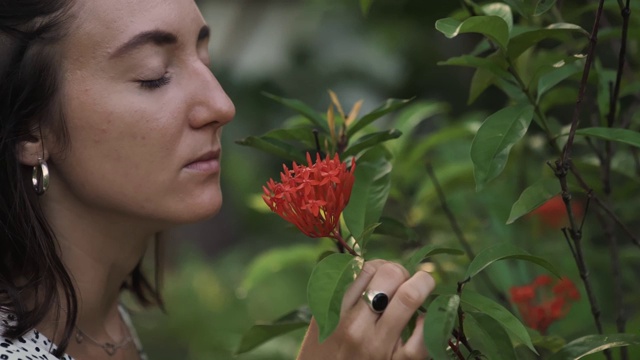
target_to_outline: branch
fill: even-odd
[[[427,161],[426,166],[427,172],[433,183],[439,199],[441,207],[447,217],[452,228],[458,240],[464,249],[469,259],[472,260],[475,258],[475,254],[459,225],[457,220],[447,203],[445,195],[435,174],[432,164]],[[486,273],[481,273],[480,275],[484,283],[489,289],[505,307],[509,308],[510,306],[508,299],[505,294],[496,287]]]
[[[571,157],[571,152],[576,131],[579,123],[581,106],[583,100],[590,71],[593,61],[595,49],[597,42],[597,37],[599,28],[599,24],[603,9],[604,0],[599,0],[599,3],[591,35],[583,72],[579,89],[578,96],[574,110],[570,129],[568,139],[563,151],[561,159],[561,163],[564,167]]]
[[[623,300],[624,296],[622,285],[621,272],[621,266],[619,256],[618,242],[614,232],[614,225],[611,218],[606,219],[598,212],[598,218],[603,227],[605,236],[610,248],[611,266],[614,289],[615,306],[617,310],[616,321],[616,328],[619,333],[624,333],[626,330],[626,322],[624,304]],[[609,111],[607,118],[607,123],[608,127],[613,127],[616,119],[617,105],[620,89],[620,85],[624,68],[628,33],[630,11],[629,4],[630,0],[627,0],[625,7],[621,9],[621,15],[623,19],[621,40],[618,58],[618,65],[615,84],[614,84],[610,98]],[[610,202],[612,190],[611,183],[611,163],[613,158],[614,152],[613,146],[611,141],[605,141],[605,156],[601,161],[603,174],[602,178],[604,194],[608,203]],[[628,353],[627,349],[620,349],[620,356],[621,360],[628,360]],[[622,6],[622,0],[618,1]]]
[[[569,169],[578,182],[581,188],[586,191],[597,204],[601,208],[602,208],[609,217],[616,222],[616,223],[631,240],[634,245],[640,247],[640,241],[630,229],[622,221],[593,191],[583,178],[580,173],[575,167],[572,167]]]
[[[456,334],[456,338],[459,339],[471,353],[473,353],[473,350],[467,340],[464,330],[464,317],[465,315],[462,306],[458,305],[458,316],[459,326]],[[468,278],[463,281],[457,283],[457,293],[459,297],[462,297],[462,290],[465,284],[469,282],[471,278]],[[481,360],[480,356],[476,355],[475,354],[474,359]]]
[[[573,168],[570,160],[564,164],[561,160],[557,160],[555,164],[555,175],[559,180],[562,191],[562,198],[568,215],[570,227],[563,229],[563,233],[568,243],[572,243],[573,247],[570,246],[590,303],[592,316],[599,334],[603,333],[602,325],[600,319],[601,312],[589,278],[589,274],[583,252],[581,243],[582,239],[582,231],[581,227],[577,227],[575,218],[571,204],[571,194],[569,191],[566,177],[569,170]],[[611,352],[606,349],[603,353],[608,360],[611,360]],[[590,190],[588,194],[593,194]],[[583,215],[586,217],[586,213]]]

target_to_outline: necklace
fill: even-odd
[[[117,343],[107,342],[102,343],[96,340],[89,335],[83,331],[76,325],[76,330],[75,339],[78,344],[81,344],[85,339],[85,338],[95,345],[102,348],[109,356],[113,356],[117,350],[128,345],[133,340],[131,336],[127,335],[123,340]],[[121,322],[121,327],[124,333],[125,330]]]

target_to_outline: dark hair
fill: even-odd
[[[73,281],[61,260],[55,235],[44,216],[36,193],[31,183],[31,169],[18,161],[18,144],[23,141],[37,141],[42,126],[52,131],[61,144],[68,145],[68,139],[59,98],[61,59],[57,45],[69,29],[71,0],[0,0],[0,310],[14,314],[17,321],[11,326],[7,326],[3,335],[12,338],[21,336],[41,322],[54,304],[59,304],[64,298],[66,319],[63,334],[53,355],[60,357],[67,347],[76,323],[78,301]],[[157,269],[154,288],[141,271],[142,258],[122,287],[132,292],[140,303],[145,306],[155,304],[162,307],[162,301],[157,291],[159,280]],[[156,245],[156,267],[159,252]]]

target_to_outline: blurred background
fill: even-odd
[[[233,353],[243,334],[257,321],[272,321],[305,303],[307,280],[319,254],[332,245],[307,238],[295,231],[276,215],[268,213],[260,197],[262,185],[271,177],[276,177],[281,168],[280,160],[234,142],[247,136],[261,134],[282,124],[293,112],[265,97],[263,92],[299,99],[320,111],[326,110],[330,102],[327,89],[335,90],[347,110],[359,99],[364,99],[362,114],[371,111],[387,98],[416,98],[415,102],[432,104],[437,110],[419,128],[420,133],[427,134],[448,124],[462,124],[471,130],[457,129],[464,133],[447,146],[441,146],[429,152],[446,191],[452,209],[459,217],[471,242],[513,239],[520,246],[543,231],[526,220],[509,227],[504,225],[511,206],[524,185],[501,181],[480,193],[475,193],[469,148],[473,132],[487,114],[504,104],[505,96],[491,88],[478,98],[471,108],[467,106],[469,81],[474,72],[469,68],[438,66],[437,62],[468,51],[479,39],[471,35],[449,40],[434,29],[435,20],[448,16],[461,5],[456,1],[375,0],[367,17],[361,14],[359,0],[198,0],[199,5],[212,30],[210,47],[213,71],[236,105],[237,117],[224,130],[222,179],[224,207],[217,217],[204,222],[182,227],[171,233],[167,246],[163,291],[167,313],[156,310],[134,312],[134,319],[150,359],[294,359],[305,329],[271,341],[249,353],[234,357]],[[446,242],[451,236],[450,228],[439,208],[433,187],[422,187],[422,179],[399,179],[406,198],[416,197],[424,205],[419,212],[407,214],[407,222],[415,224],[418,242]],[[511,275],[527,273],[523,268],[501,268],[497,266],[492,275],[503,290],[515,284]],[[560,233],[552,232],[553,243],[537,250],[537,255],[556,255],[567,250]],[[573,317],[564,335],[574,335],[592,325],[589,317]],[[528,171],[533,178],[545,171],[544,158],[540,155],[540,161]],[[575,266],[568,261],[560,269],[576,279]],[[586,314],[588,305],[584,301],[576,311]],[[394,244],[381,244],[379,252]]]

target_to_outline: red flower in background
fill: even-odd
[[[565,205],[561,195],[556,195],[547,201],[542,205],[531,212],[530,215],[539,219],[547,227],[553,229],[560,229],[564,227],[568,227],[569,223]],[[583,209],[579,201],[572,200],[571,205],[574,216],[577,221],[581,221],[583,213]]]
[[[307,153],[308,166],[298,165],[294,162],[292,171],[283,165],[284,171],[280,174],[281,182],[276,182],[271,178],[264,188],[263,199],[270,209],[292,224],[309,237],[331,237],[338,240],[339,235],[337,228],[341,214],[349,200],[354,182],[355,161],[348,171],[346,164],[341,162],[337,154],[332,159],[328,156],[323,160],[318,153],[315,164],[311,161],[311,156]]]
[[[580,294],[573,282],[566,277],[556,281],[553,285],[553,279],[547,275],[539,275],[531,284],[522,286],[515,286],[510,289],[511,299],[516,305],[526,325],[537,330],[542,334],[546,334],[548,327],[554,322],[566,316],[573,302],[580,300]]]

